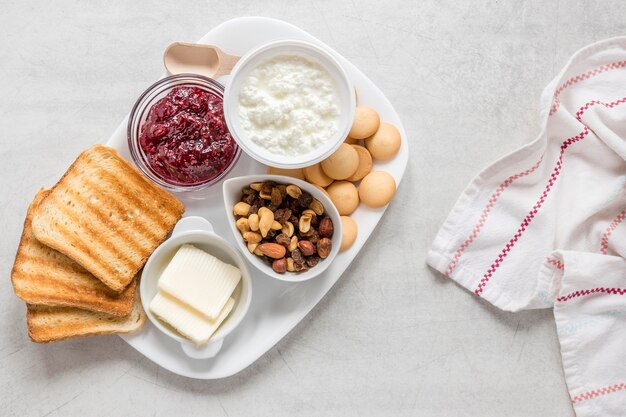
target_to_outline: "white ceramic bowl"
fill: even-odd
[[[290,177],[277,175],[251,175],[228,179],[223,184],[223,190],[225,209],[229,222],[232,231],[241,251],[250,263],[267,275],[276,279],[289,282],[301,282],[314,278],[326,270],[338,253],[341,245],[342,225],[339,213],[331,201],[325,194],[310,183]],[[332,248],[328,257],[322,260],[314,267],[302,272],[286,272],[282,274],[276,273],[269,264],[258,256],[250,253],[245,242],[235,224],[236,218],[233,213],[233,206],[240,201],[243,188],[254,182],[270,181],[283,184],[295,184],[303,190],[308,192],[323,204],[326,213],[333,222],[334,230],[332,238]]]
[[[224,94],[224,113],[226,122],[233,137],[244,151],[253,158],[266,165],[283,168],[299,168],[312,165],[326,158],[334,152],[346,138],[353,122],[356,104],[355,90],[345,71],[332,55],[325,50],[313,44],[302,41],[278,41],[263,45],[251,51],[241,58],[232,70],[230,80],[226,86]],[[243,83],[252,70],[262,62],[279,55],[298,55],[312,60],[318,63],[327,70],[337,87],[337,93],[340,101],[339,105],[341,113],[337,133],[323,145],[308,153],[296,156],[280,155],[258,145],[250,140],[240,123],[239,112],[239,94]]]
[[[152,254],[144,267],[140,283],[140,292],[142,304],[148,318],[155,327],[168,336],[181,343],[182,350],[189,356],[197,359],[213,357],[217,354],[221,347],[224,338],[235,329],[242,320],[250,305],[252,290],[250,274],[246,263],[240,253],[227,242],[213,232],[213,228],[209,222],[202,217],[190,216],[180,219],[173,231],[171,237],[160,245]],[[233,293],[235,304],[232,311],[212,336],[207,345],[198,347],[189,340],[183,337],[169,326],[154,316],[148,307],[158,291],[158,281],[163,271],[182,244],[191,244],[207,252],[221,260],[237,267],[241,270],[242,276],[240,282]]]

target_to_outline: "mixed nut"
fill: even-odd
[[[236,218],[236,227],[240,231],[249,251],[266,260],[277,273],[305,271],[316,266],[320,261],[328,257],[332,248],[333,222],[326,214],[323,204],[310,194],[294,184],[280,184],[273,181],[265,181],[251,184],[243,188],[241,200],[233,206],[233,213]]]

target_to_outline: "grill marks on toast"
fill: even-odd
[[[69,207],[62,199],[57,205],[55,215],[58,221],[53,224],[59,235],[64,237],[71,236],[71,243],[69,243],[72,249],[59,248],[59,251],[71,257],[76,249],[84,253],[90,258],[95,258],[98,256],[103,256],[119,258],[119,256],[124,256],[119,251],[108,246],[100,244],[100,235],[96,234],[92,227],[82,227],[82,220],[78,220],[81,225],[81,229],[79,233],[70,231],[70,229],[64,226],[75,222],[74,217],[81,215],[66,208]],[[105,264],[105,274],[110,276],[121,273],[117,269]],[[108,278],[97,277],[107,284],[109,280]],[[56,196],[50,195],[49,199],[56,200]],[[44,240],[47,245],[48,241]]]
[[[136,285],[135,280],[120,294],[116,293],[71,259],[37,241],[31,229],[32,214],[37,204],[44,198],[48,191],[42,190],[37,195],[28,210],[20,243],[11,274],[11,278],[16,295],[28,303],[55,306],[71,306],[118,316],[128,315],[132,307]]]
[[[68,217],[80,217],[82,213],[81,209],[76,207],[88,207],[92,209],[90,212],[93,217],[89,219],[89,224],[85,224],[84,220],[80,219],[81,232],[87,234],[91,237],[88,244],[93,248],[87,248],[91,253],[96,252],[108,252],[115,257],[123,260],[127,262],[133,262],[137,260],[132,258],[132,254],[136,253],[142,249],[129,232],[125,228],[116,229],[114,233],[110,232],[115,229],[115,224],[118,220],[115,210],[110,209],[108,216],[97,207],[97,203],[91,201],[91,199],[96,198],[100,201],[101,197],[90,196],[89,200],[82,195],[73,188],[70,188],[63,196],[68,198],[66,205],[61,204],[60,207]],[[115,246],[109,246],[101,244],[99,237],[109,235],[109,239],[114,240]],[[123,273],[123,271],[112,269],[110,273]],[[75,186],[71,182],[70,187]],[[64,199],[60,201],[63,203]]]
[[[115,291],[122,291],[143,265],[152,251],[165,239],[183,213],[184,207],[180,201],[148,180],[111,148],[97,145],[81,154],[48,196],[37,209],[34,215],[33,229],[37,239],[74,259],[95,276]]]

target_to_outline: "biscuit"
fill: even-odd
[[[356,223],[351,217],[345,216],[341,216],[342,228],[342,240],[340,250],[342,252],[350,248],[354,243],[357,237],[358,233],[358,228]]]
[[[365,139],[365,146],[367,149],[375,159],[384,160],[388,160],[394,157],[399,151],[401,144],[401,137],[399,132],[396,127],[388,123],[381,123],[376,133]]]
[[[386,172],[382,171],[371,172],[371,173],[364,177],[360,184],[358,192],[360,199],[366,206],[374,208],[382,207],[389,203],[395,194],[396,190],[396,184],[394,178]]]
[[[333,179],[326,175],[323,171],[319,163],[302,169],[305,179],[309,182],[322,187],[325,187],[329,185],[333,182]]]
[[[361,146],[357,145],[351,145],[357,152],[359,159],[359,163],[357,169],[354,174],[346,179],[348,181],[358,181],[365,177],[366,175],[370,173],[373,164],[371,155],[367,149]]]
[[[298,168],[299,169],[285,169],[273,167],[268,167],[268,171],[267,169],[268,174],[275,175],[281,175],[299,179],[301,180],[305,180],[305,177],[302,169]]]
[[[368,107],[358,106],[356,108],[353,124],[349,132],[348,136],[355,139],[364,139],[374,134],[378,130],[380,123],[380,119],[378,113],[374,110]]]
[[[350,145],[343,142],[338,149],[331,155],[328,158],[321,162],[321,166],[325,174],[329,177],[336,180],[343,180],[354,174],[358,167],[359,161],[359,157],[356,150]]]
[[[355,211],[359,204],[359,195],[357,190],[353,183],[346,181],[336,181],[327,188],[327,191],[330,196],[331,200],[337,209],[340,215],[348,215]]]

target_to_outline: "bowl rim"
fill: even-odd
[[[345,69],[329,50],[310,42],[298,40],[278,40],[263,44],[247,52],[237,63],[231,72],[229,80],[225,87],[224,94],[224,116],[230,132],[232,136],[244,152],[252,158],[266,165],[285,169],[296,168],[301,168],[315,164],[326,158],[335,152],[348,135],[353,121],[356,108],[356,98],[354,86]],[[286,162],[290,156],[278,154],[273,158],[258,154],[250,144],[250,140],[236,129],[237,125],[233,119],[239,116],[230,111],[238,107],[238,100],[234,97],[232,89],[236,79],[252,60],[260,54],[272,49],[295,48],[299,51],[304,52],[313,59],[319,60],[316,54],[326,59],[335,72],[337,77],[348,92],[349,101],[346,108],[347,112],[340,120],[344,120],[343,129],[339,130],[334,138],[334,143],[328,149],[321,153],[314,151],[307,153],[311,156],[298,162]]]
[[[135,130],[140,129],[141,123],[137,119],[141,109],[149,106],[153,101],[147,101],[147,97],[156,90],[162,87],[164,91],[176,87],[176,85],[170,86],[166,84],[179,80],[188,80],[189,83],[196,83],[201,86],[210,88],[213,93],[217,93],[222,99],[223,107],[225,102],[224,85],[214,79],[197,74],[189,73],[182,73],[164,77],[153,83],[141,93],[135,102],[128,117],[127,128],[127,144],[132,160],[137,168],[141,171],[143,175],[158,185],[172,192],[187,192],[203,190],[217,183],[221,180],[231,171],[238,161],[242,151],[241,147],[233,135],[233,140],[237,147],[234,157],[224,171],[214,178],[205,182],[190,185],[186,185],[172,182],[152,172],[147,163],[141,155],[139,148],[139,137],[135,135]]]
[[[149,307],[152,299],[148,300],[145,293],[147,282],[144,276],[146,272],[150,273],[156,258],[163,256],[163,252],[173,246],[181,246],[185,244],[194,244],[193,237],[200,235],[211,239],[239,260],[242,267],[237,266],[241,271],[241,281],[246,283],[248,291],[245,300],[240,299],[238,303],[243,302],[243,312],[237,320],[229,324],[230,327],[219,338],[215,339],[210,338],[207,344],[201,346],[204,347],[210,344],[224,339],[237,328],[244,318],[249,310],[251,304],[252,294],[252,278],[246,260],[237,249],[222,237],[211,231],[196,229],[181,232],[169,238],[160,244],[150,256],[141,273],[141,277],[139,285],[139,290],[142,306],[150,322],[160,331],[171,338],[179,342],[195,346],[194,342],[178,333],[169,329],[157,317],[152,314]],[[157,280],[157,286],[159,277],[154,276],[151,279]],[[175,242],[182,239],[184,242]],[[220,331],[221,325],[216,331]]]
[[[223,184],[223,196],[224,206],[229,222],[229,226],[240,250],[248,261],[259,271],[277,280],[294,283],[307,281],[321,275],[330,266],[337,255],[341,245],[342,227],[341,216],[332,202],[323,192],[310,183],[296,178],[281,175],[259,174],[255,174],[229,178]],[[328,216],[333,220],[334,233],[331,239],[333,244],[329,256],[314,267],[304,272],[279,274],[255,255],[249,252],[241,235],[235,224],[235,217],[229,204],[240,200],[230,198],[234,186],[240,183],[262,182],[270,180],[280,183],[293,184],[310,193],[323,204]]]

